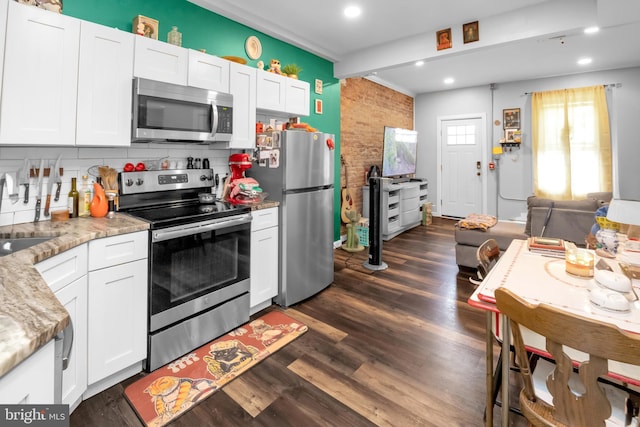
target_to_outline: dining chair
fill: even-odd
[[[477,278],[469,278],[470,282],[476,285],[479,285],[493,267],[500,257],[500,250],[497,242],[495,239],[491,238],[482,243],[477,249],[476,256],[478,264],[477,271]]]
[[[480,284],[499,260],[501,254],[498,243],[495,239],[491,238],[483,242],[477,249],[476,254],[478,265],[477,269],[478,281],[473,278],[468,279],[475,284]],[[500,390],[502,377],[502,353],[500,351],[492,379],[492,405],[496,404],[498,394]],[[492,318],[492,332],[498,344],[502,347],[502,339],[498,334],[499,324],[498,317]],[[517,412],[517,408],[510,408],[510,410]],[[486,414],[487,408],[485,408],[485,413],[484,417],[486,420]],[[512,369],[518,371],[517,367],[512,367]],[[509,360],[505,363],[511,363]]]
[[[612,406],[597,379],[608,374],[608,359],[634,365],[640,365],[640,335],[625,332],[614,325],[587,318],[544,304],[532,305],[503,287],[495,290],[497,309],[509,318],[517,360],[523,380],[523,385],[519,399],[521,411],[532,426],[579,426],[588,427],[605,425],[605,420],[611,416]],[[546,349],[556,362],[552,372],[546,379],[546,385],[552,398],[552,404],[546,403],[537,396],[522,334],[521,327],[526,328],[546,338]],[[589,358],[585,361],[574,361],[564,353],[563,345],[587,354]],[[569,380],[573,375],[574,364],[576,362],[582,390],[572,387]]]

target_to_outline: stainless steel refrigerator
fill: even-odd
[[[335,150],[329,146],[326,139],[333,139],[333,135],[295,130],[273,132],[268,149],[260,150],[259,159],[246,171],[246,175],[255,178],[264,192],[268,192],[268,199],[279,201],[279,291],[274,303],[287,307],[314,295],[332,283],[334,278],[333,255],[334,183],[334,160]]]

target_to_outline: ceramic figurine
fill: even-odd
[[[282,74],[281,69],[281,65],[279,60],[277,59],[271,59],[270,63],[270,67],[268,71],[277,74]]]

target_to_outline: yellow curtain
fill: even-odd
[[[532,93],[532,131],[534,186],[534,191],[537,196],[566,200],[583,198],[588,192],[611,191],[612,185],[610,132],[605,90],[602,85],[582,88]]]

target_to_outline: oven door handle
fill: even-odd
[[[162,230],[155,230],[152,234],[152,242],[158,242],[181,237],[217,230],[244,224],[251,222],[252,218],[251,214],[247,214],[227,219],[221,219],[214,222],[208,222],[200,225],[196,224],[181,226],[178,228],[173,228]]]

